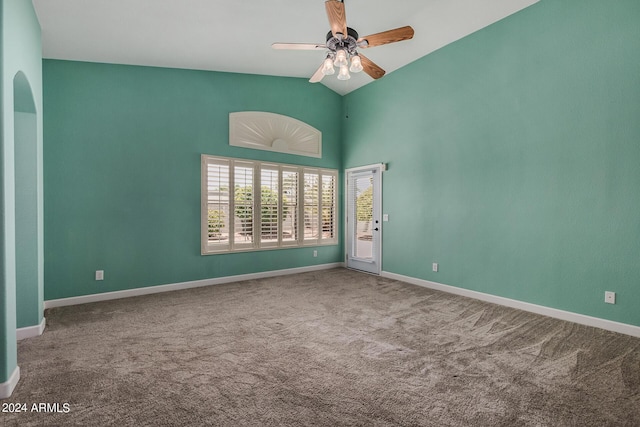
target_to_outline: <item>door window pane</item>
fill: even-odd
[[[355,215],[356,223],[354,244],[355,242],[354,255],[358,258],[368,259],[372,258],[373,238],[373,178],[369,175],[354,177],[353,182],[354,187],[352,192],[355,196]]]

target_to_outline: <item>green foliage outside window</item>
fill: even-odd
[[[249,186],[244,187],[236,187],[234,192],[235,208],[235,215],[240,222],[243,233],[250,233],[253,229],[253,188]],[[263,229],[277,230],[278,212],[278,193],[266,186],[262,186],[261,191],[261,222]],[[289,207],[284,205],[282,209],[282,218],[285,219],[288,214]]]
[[[221,230],[224,226],[224,212],[220,210],[208,209],[208,237],[210,238],[215,237],[219,237]]]
[[[373,216],[373,208],[372,204],[373,200],[373,188],[374,187],[370,186],[357,197],[356,202],[356,213],[357,221],[371,221]]]

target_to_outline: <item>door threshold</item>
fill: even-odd
[[[380,277],[380,273],[375,273],[363,270],[357,269],[358,268],[349,267],[345,266],[345,268],[350,270],[366,274]]]

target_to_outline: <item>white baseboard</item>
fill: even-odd
[[[382,271],[381,276],[391,279],[401,281],[435,290],[463,296],[539,314],[563,320],[633,336],[640,337],[640,327],[632,325],[561,310],[515,300],[484,293],[442,284],[389,272]]]
[[[20,377],[20,369],[17,365],[13,372],[9,378],[6,382],[0,383],[0,399],[4,399],[10,397],[19,381]]]
[[[44,301],[44,308],[50,308],[89,303],[123,298],[187,289],[241,281],[250,280],[294,274],[323,270],[342,267],[344,263],[333,263],[286,269],[230,276],[171,284],[162,285],[96,294],[74,297],[50,300]]]
[[[17,341],[21,340],[34,337],[40,336],[44,331],[46,324],[46,319],[43,317],[40,323],[37,325],[27,327],[19,328],[16,331]]]

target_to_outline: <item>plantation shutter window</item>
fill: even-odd
[[[220,158],[219,160],[203,163],[203,168],[206,172],[203,177],[207,189],[205,202],[203,207],[206,211],[206,215],[203,215],[203,228],[207,230],[203,240],[203,249],[208,251],[229,250],[229,239],[230,231],[229,220],[230,216],[229,195],[230,182],[229,177],[229,161]]]
[[[254,166],[252,163],[235,161],[233,170],[234,172],[234,186],[233,190],[234,194],[234,238],[233,240],[234,248],[240,248],[253,247],[254,237],[254,226],[255,222],[254,213]]]
[[[316,243],[319,236],[319,181],[319,174],[316,172],[309,172],[305,171],[304,176],[304,240],[308,243]]]
[[[321,204],[322,214],[321,218],[322,222],[322,239],[327,239],[332,240],[337,239],[335,232],[337,225],[337,211],[336,213],[337,197],[336,184],[337,178],[337,174],[325,174],[322,175],[322,185]]]
[[[202,213],[201,238],[202,254],[295,247],[306,245],[337,244],[337,171],[240,159],[202,155]]]
[[[279,168],[275,165],[268,165],[261,168],[260,177],[261,198],[260,211],[261,237],[260,235],[261,247],[277,246],[279,241],[280,222],[279,179]]]
[[[299,182],[299,173],[296,169],[283,167],[282,172],[282,188],[281,197],[283,209],[282,228],[282,245],[285,246],[297,245],[299,240],[298,222],[299,212],[298,194]]]

